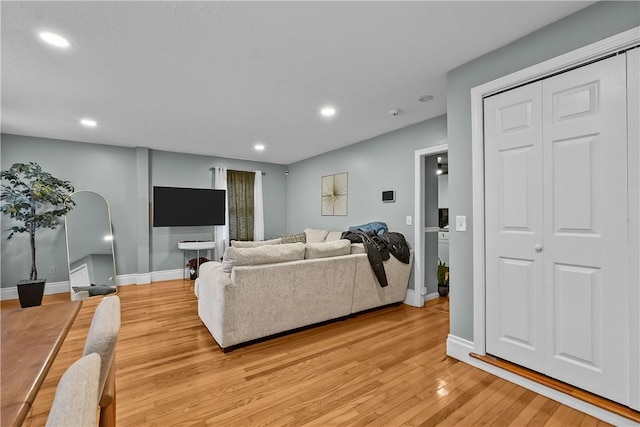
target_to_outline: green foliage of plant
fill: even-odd
[[[438,259],[437,278],[439,287],[440,286],[448,286],[449,284],[449,266],[447,266],[445,262],[441,261],[438,257]]]
[[[21,224],[10,227],[11,232],[7,239],[11,239],[16,233],[29,233],[30,238],[32,262],[30,276],[31,281],[37,279],[35,240],[36,229],[43,228],[55,229],[60,223],[60,218],[70,211],[75,205],[70,196],[74,189],[70,182],[61,180],[44,171],[41,166],[34,162],[28,163],[15,163],[7,170],[0,172],[0,177],[3,181],[0,196],[2,203],[0,211]]]

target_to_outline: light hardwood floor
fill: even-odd
[[[590,426],[607,424],[451,358],[445,356],[445,342],[449,329],[447,299],[437,300],[421,309],[403,305],[383,309],[252,345],[223,354],[197,316],[197,304],[190,281],[176,280],[141,286],[121,287],[122,327],[117,349],[117,425],[196,426],[312,425],[317,426],[352,425],[398,426],[403,425]],[[97,299],[85,302],[44,384],[24,425],[44,426],[58,381],[65,369],[80,356]],[[45,296],[45,303],[55,303],[67,295]],[[2,309],[16,306],[16,301],[2,302]]]

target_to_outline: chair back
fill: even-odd
[[[93,353],[83,357],[71,365],[63,375],[58,384],[51,409],[45,426],[64,426],[95,427],[97,422],[97,405],[101,365],[101,357],[97,354]]]
[[[110,296],[104,298],[99,304],[96,309],[93,317],[85,345],[83,355],[97,353],[100,357],[102,362],[100,371],[99,390],[98,400],[101,396],[104,389],[107,376],[113,362],[116,344],[118,337],[121,323],[120,308],[120,300],[118,296]]]

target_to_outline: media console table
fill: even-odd
[[[183,241],[178,243],[178,248],[183,251],[183,269],[186,267],[186,251],[197,251],[197,261],[196,274],[198,273],[199,269],[200,250],[204,250],[211,251],[215,249],[215,241]],[[183,272],[183,280],[185,277],[184,269]]]

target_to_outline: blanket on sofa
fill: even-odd
[[[408,265],[410,261],[410,249],[405,237],[401,233],[395,232],[385,232],[380,236],[373,230],[366,231],[360,230],[351,230],[342,233],[341,238],[349,240],[353,243],[363,243],[367,254],[367,257],[381,288],[387,287],[388,283],[384,266],[383,261],[388,260],[391,253],[396,259]]]

